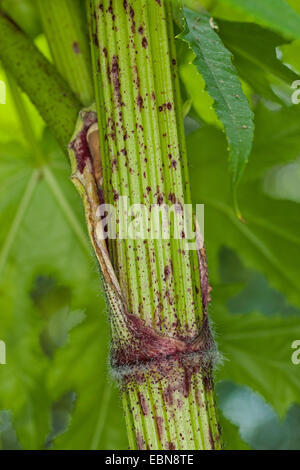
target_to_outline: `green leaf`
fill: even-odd
[[[280,49],[281,49],[282,55],[282,60],[287,63],[293,66],[294,69],[299,73],[300,73],[300,39],[294,41],[290,44],[283,45]],[[292,81],[291,80],[290,85],[292,85]],[[292,91],[291,89],[291,93],[292,95]]]
[[[26,266],[17,263],[15,253],[11,250],[14,240],[17,240],[18,229],[25,209],[33,196],[37,183],[37,173],[30,167],[27,155],[17,145],[1,146],[0,169],[1,230],[0,234],[1,246],[0,256],[1,276],[1,314],[0,337],[6,343],[7,364],[0,367],[0,374],[2,386],[0,393],[0,408],[12,410],[14,423],[20,441],[26,448],[31,449],[41,447],[42,437],[49,430],[49,401],[43,380],[48,363],[47,358],[40,354],[39,336],[42,326],[41,320],[31,308],[30,298],[27,294],[29,278],[23,276]],[[31,408],[33,402],[36,406]]]
[[[282,315],[279,309],[277,314],[270,317],[260,314],[256,309],[250,314],[236,314],[232,316],[225,307],[231,295],[230,289],[215,285],[213,299],[214,305],[212,317],[217,327],[219,346],[220,350],[226,359],[217,374],[218,380],[230,380],[241,385],[246,385],[258,392],[272,405],[278,414],[282,417],[293,403],[299,403],[299,394],[300,378],[297,372],[297,367],[293,364],[291,359],[293,351],[291,345],[300,335],[300,328],[299,315],[290,315],[286,317]]]
[[[209,251],[209,264],[213,278],[219,281],[219,248],[224,245],[234,250],[238,247],[239,255],[246,266],[262,273],[274,288],[283,293],[292,305],[300,307],[300,298],[297,280],[300,276],[300,269],[298,261],[300,238],[299,207],[297,203],[286,200],[276,200],[268,196],[263,189],[265,171],[277,164],[293,161],[300,153],[299,131],[299,110],[296,106],[272,112],[261,106],[258,110],[256,120],[256,134],[249,166],[239,193],[241,208],[247,224],[240,223],[236,218],[231,206],[230,180],[226,173],[226,143],[223,134],[208,125],[188,137],[192,184],[194,202],[205,203],[205,221],[206,233],[205,237]],[[215,229],[222,226],[222,231]]]
[[[6,449],[9,450],[13,450],[20,449],[20,446],[18,442],[16,434],[13,428],[12,421],[12,415],[9,411],[3,410],[0,413],[0,450]]]
[[[223,127],[217,116],[213,106],[214,101],[207,91],[204,79],[193,64],[195,56],[191,50],[188,50],[187,44],[184,44],[187,48],[179,65],[179,71],[181,80],[184,85],[189,100],[198,116],[207,123],[215,125],[218,127]]]
[[[287,107],[283,107],[279,110],[273,111],[260,104],[256,110],[255,120],[256,130],[252,153],[253,159],[251,160],[247,169],[246,179],[253,180],[263,177],[266,171],[278,164],[286,164],[290,162],[294,162],[298,156],[300,151],[299,134],[300,128],[299,123],[300,107],[296,106]]]
[[[224,416],[220,411],[219,414],[219,420],[222,430],[222,437],[224,444],[224,450],[251,450],[249,446],[241,439],[239,432],[239,428],[233,424],[227,419]],[[218,384],[215,386],[218,387]]]
[[[112,379],[108,374],[107,359],[109,347],[109,328],[104,319],[105,311],[103,306],[102,312],[94,311],[87,322],[74,330],[67,345],[56,353],[49,377],[49,388],[52,400],[56,400],[70,390],[74,390],[77,397],[69,428],[54,441],[54,448],[70,450],[75,449],[91,450],[126,449],[128,445],[125,430],[125,424],[122,417],[122,408],[117,387],[112,384]]]
[[[100,294],[100,286],[96,265],[91,256],[84,225],[83,213],[79,197],[69,178],[70,171],[68,162],[51,136],[46,134],[40,150],[44,158],[43,168],[38,168],[27,149],[16,143],[2,144],[0,152],[0,308],[1,312],[0,339],[6,342],[7,364],[0,366],[0,409],[9,411],[13,428],[20,446],[25,449],[41,449],[50,444],[54,436],[64,431],[67,424],[73,422],[69,411],[67,421],[63,425],[57,417],[68,411],[61,404],[65,396],[63,390],[75,393],[74,416],[80,409],[84,416],[95,417],[94,411],[100,409],[106,384],[104,373],[107,364],[109,332],[107,326],[105,300]],[[81,344],[75,341],[71,350],[74,355],[84,359],[84,363],[72,361],[65,364],[58,393],[54,394],[49,384],[54,372],[59,373],[63,365],[56,369],[56,356],[61,347],[65,350],[73,341],[67,337],[75,324],[77,333],[83,340]],[[104,421],[107,438],[117,448],[126,447],[126,436],[121,407],[114,405]],[[78,434],[77,446],[86,444],[82,428]],[[6,438],[4,448],[17,445]],[[91,432],[98,436],[97,419]],[[113,392],[113,402],[117,401],[118,392]],[[85,311],[86,320],[79,325]],[[76,376],[76,384],[72,379],[72,371]]]
[[[284,0],[221,0],[222,3],[235,7],[236,9],[251,15],[253,21],[260,23],[282,34],[290,39],[295,39],[300,37],[300,15]]]
[[[241,260],[235,252],[223,246],[219,251],[220,269],[220,276],[222,283],[227,284],[231,282],[237,286],[237,291],[227,302],[227,307],[231,314],[251,313],[257,311],[268,316],[277,315],[279,311],[282,315],[300,315],[300,309],[295,308],[287,302],[285,296],[270,286],[268,282],[262,274],[252,270],[246,269],[242,264]]]
[[[212,27],[209,16],[206,12],[199,15],[185,8],[185,13],[188,30],[182,33],[180,37],[188,43],[196,55],[195,64],[205,81],[207,90],[214,100],[214,106],[217,114],[224,126],[229,145],[230,157],[230,167],[233,184],[236,186],[240,178],[247,163],[252,144],[253,134],[253,116],[247,100],[242,91],[241,85],[234,67],[231,60],[231,55],[222,43],[219,37]]]
[[[241,437],[254,449],[261,450],[300,450],[300,435],[299,431],[300,419],[300,407],[295,405],[289,409],[284,420],[280,421],[272,407],[264,401],[262,397],[247,387],[238,386],[228,381],[218,383],[217,390],[219,398],[218,402],[221,409],[225,416],[234,424],[238,426]]]
[[[296,161],[285,165],[278,165],[274,167],[267,171],[264,180],[264,189],[266,193],[270,196],[275,198],[281,200],[287,199],[299,203],[300,201],[300,188],[299,184],[300,170],[300,162],[298,158]]]
[[[299,401],[299,375],[291,360],[291,343],[300,336],[299,317],[300,297],[298,282],[300,276],[299,255],[300,235],[299,204],[291,201],[274,199],[265,193],[264,184],[266,172],[275,165],[293,161],[300,153],[299,131],[299,110],[296,106],[272,112],[260,105],[256,118],[256,134],[249,167],[240,190],[241,209],[245,215],[246,225],[238,221],[231,207],[230,182],[224,160],[226,153],[226,142],[221,132],[209,126],[204,127],[189,136],[188,141],[194,203],[205,203],[205,237],[211,281],[214,287],[212,297],[212,315],[217,328],[220,349],[228,360],[220,370],[220,377],[232,380],[242,385],[247,385],[260,393],[282,417],[292,404]],[[237,296],[247,281],[244,272],[235,264],[236,275],[240,282],[238,286],[221,286],[220,257],[224,246],[235,251],[245,267],[265,277],[268,297],[280,299],[273,307],[272,316],[261,315],[261,311],[268,312],[262,303],[262,297],[257,286],[251,296],[258,296],[251,304],[253,310],[247,314],[236,313],[233,317],[227,310],[228,301]]]
[[[224,21],[218,21],[219,30],[219,34],[224,44],[234,55],[234,62],[240,75],[252,88],[257,93],[271,100],[280,101],[273,91],[270,85],[279,84],[284,88],[290,99],[291,91],[291,85],[299,76],[286,66],[277,58],[276,51],[277,47],[287,42],[282,36],[261,27],[255,24]],[[284,61],[291,63],[288,59]]]
[[[287,2],[296,12],[300,14],[300,5],[298,1],[299,0],[287,0]]]

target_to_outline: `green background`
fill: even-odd
[[[226,138],[215,112],[203,78],[192,63],[193,54],[186,43],[178,40],[179,65],[184,103],[189,162],[194,203],[205,203],[205,235],[211,284],[213,289],[209,312],[223,361],[216,371],[217,392],[226,449],[300,449],[300,366],[292,363],[292,342],[300,339],[300,159],[300,105],[292,105],[292,78],[300,72],[300,7],[296,0],[276,0],[271,8],[261,8],[271,2],[233,0],[207,1],[201,2],[215,16],[221,40],[234,55],[234,63],[255,116],[254,142],[247,167],[238,188],[238,201],[245,223],[239,221],[234,210]],[[128,445],[118,391],[109,371],[109,329],[103,293],[100,286],[97,264],[89,245],[80,199],[70,180],[70,171],[67,159],[33,107],[24,96],[29,117],[23,116],[34,129],[43,163],[42,170],[36,162],[33,151],[15,109],[7,77],[1,68],[0,77],[6,84],[6,104],[0,104],[0,339],[6,342],[7,365],[0,365],[0,449],[126,449]],[[11,1],[16,22],[19,16],[44,54],[51,57],[33,3]],[[190,0],[189,6],[198,9],[200,2]]]

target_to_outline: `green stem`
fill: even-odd
[[[83,104],[86,106],[92,103],[94,99],[94,88],[92,78],[92,73],[88,34],[85,15],[81,0],[36,0],[39,9],[44,31],[46,35],[54,62],[58,70],[68,83],[73,91]]]
[[[15,79],[22,90],[26,92],[33,103],[37,108],[47,124],[51,128],[61,145],[65,148],[67,145],[73,132],[78,113],[81,107],[80,103],[70,90],[66,82],[60,75],[52,64],[50,64],[33,43],[10,19],[0,12],[0,58],[5,68]]]
[[[103,186],[106,202],[117,206],[121,196],[127,196],[128,208],[133,204],[143,204],[150,210],[153,204],[172,206],[175,202],[181,206],[191,202],[177,69],[171,7],[168,0],[89,0],[89,15],[91,22],[92,56],[95,81],[101,152],[103,163]],[[124,361],[125,371],[121,376],[121,392],[131,449],[208,449],[221,447],[219,430],[216,419],[210,362],[204,366],[204,351],[200,357],[175,356],[158,358],[155,352],[147,365],[138,362],[133,370]],[[207,329],[206,312],[202,310],[201,284],[197,252],[182,249],[183,241],[175,238],[154,240],[120,239],[120,223],[124,221],[126,214],[120,211],[117,238],[109,241],[109,251],[129,312],[141,318],[150,330],[170,338],[184,338],[187,344],[198,335],[202,327]],[[171,235],[176,223],[171,220]],[[144,337],[145,348],[150,346]]]

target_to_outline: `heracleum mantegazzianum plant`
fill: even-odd
[[[196,226],[198,250],[183,249],[185,233],[181,230],[181,240],[173,237],[175,221],[171,221],[170,239],[121,239],[117,234],[127,214],[120,210],[116,224],[117,236],[106,243],[103,239],[103,225],[97,211],[101,201],[117,206],[122,196],[127,198],[128,205],[143,204],[149,209],[156,204],[160,206],[177,204],[178,208],[191,202],[172,16],[172,6],[170,0],[92,0],[87,2],[92,56],[92,69],[89,63],[86,50],[77,57],[76,52],[86,49],[86,39],[80,18],[82,5],[77,1],[37,1],[58,72],[6,16],[0,15],[1,58],[7,70],[31,98],[64,147],[68,145],[72,168],[72,178],[83,199],[90,236],[99,264],[107,299],[112,336],[111,359],[113,372],[119,382],[131,449],[221,449],[220,429],[217,422],[212,373],[215,350],[207,317],[209,291],[205,253],[201,235]],[[78,110],[92,100],[93,81],[97,104],[82,110],[75,127]],[[72,55],[67,47],[68,35],[72,42]],[[61,18],[69,21],[67,28],[63,26]]]

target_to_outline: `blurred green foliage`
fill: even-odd
[[[300,337],[300,265],[299,261],[300,245],[299,203],[300,107],[291,103],[292,82],[300,71],[300,9],[297,0],[276,0],[277,8],[265,9],[259,0],[194,0],[186,3],[197,10],[201,2],[215,18],[219,36],[232,55],[245,92],[255,115],[255,132],[252,152],[239,188],[238,199],[245,223],[238,221],[233,207],[231,180],[228,169],[227,142],[201,74],[192,63],[194,56],[182,42],[178,41],[183,96],[187,104],[186,131],[194,203],[205,203],[205,234],[211,283],[213,288],[210,312],[219,348],[225,359],[216,372],[217,391],[226,449],[300,449],[300,366],[292,364],[292,342]],[[127,441],[118,391],[109,371],[109,332],[104,297],[101,291],[96,262],[90,249],[80,200],[69,179],[69,165],[66,157],[27,98],[23,96],[44,164],[36,163],[32,147],[23,134],[20,120],[7,85],[6,104],[0,107],[0,339],[6,341],[7,365],[0,365],[0,449],[126,449]],[[26,9],[26,30],[34,37],[42,31],[31,1],[13,1],[10,13],[15,19]],[[44,36],[35,39],[47,55]],[[2,69],[0,79],[8,81]]]
[[[40,18],[36,7],[35,0],[0,0],[0,8],[11,17],[13,21],[25,31],[30,37],[34,38],[42,32],[42,27]]]

